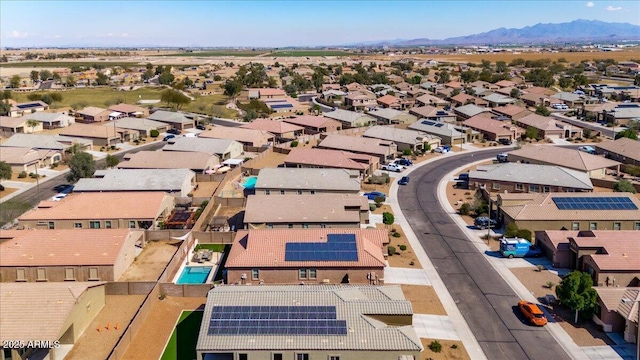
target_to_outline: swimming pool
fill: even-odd
[[[256,176],[251,176],[246,178],[242,185],[245,189],[254,189],[256,184],[257,178]]]
[[[212,269],[212,267],[207,267],[201,266],[195,267],[189,266],[184,268],[181,274],[176,283],[177,284],[201,284],[206,282],[208,276]]]

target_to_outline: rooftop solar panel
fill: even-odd
[[[22,110],[23,109],[27,109],[31,108],[40,107],[43,105],[39,103],[27,103],[25,104],[20,104],[16,105],[16,107]]]
[[[552,197],[552,199],[559,210],[638,210],[638,208],[629,197],[596,197],[592,198],[568,197]]]
[[[285,249],[285,261],[358,261],[358,255],[355,234],[327,234],[327,242],[319,242],[287,243]]]

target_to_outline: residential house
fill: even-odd
[[[34,120],[40,123],[42,128],[47,129],[52,129],[65,127],[69,126],[75,122],[74,118],[63,113],[55,113],[35,112],[26,114],[21,118],[27,121],[30,120]]]
[[[118,112],[123,114],[127,117],[133,118],[148,117],[149,115],[149,109],[140,106],[129,104],[121,103],[119,104],[113,105],[108,108],[111,112]]]
[[[38,150],[27,147],[12,147],[0,146],[0,159],[11,166],[12,170],[17,173],[24,171],[28,173],[33,172],[37,173],[37,169],[42,167],[51,165],[60,162],[62,159],[62,153],[58,150]]]
[[[377,157],[380,163],[384,163],[387,161],[394,159],[398,150],[397,145],[391,141],[343,135],[328,135],[318,143],[317,147],[323,149],[339,150]]]
[[[558,166],[526,164],[518,163],[504,163],[489,165],[480,165],[474,170],[469,172],[469,189],[483,189],[488,193],[496,193],[500,192],[515,193],[531,192],[538,193],[584,192],[593,191],[593,185],[587,173]]]
[[[406,106],[406,102],[397,97],[396,97],[392,95],[385,95],[381,97],[380,97],[376,100],[378,104],[379,105],[384,108],[389,108],[393,109],[400,110],[404,109]]]
[[[105,108],[94,107],[90,106],[76,112],[75,114],[78,122],[91,123],[98,122],[102,122],[110,120],[110,115],[114,112]]]
[[[623,137],[613,141],[609,141],[598,143],[595,146],[597,154],[604,154],[606,158],[621,162],[623,165],[631,165],[640,166],[640,142],[624,137]]]
[[[399,285],[382,287],[372,286],[302,286],[298,285],[282,286],[266,286],[231,286],[214,288],[208,294],[196,349],[197,360],[211,359],[211,355],[225,359],[372,359],[419,359],[423,346],[412,325],[413,310],[410,302],[406,300]],[[238,326],[227,327],[228,320],[218,320],[228,318],[248,320],[234,322]],[[270,320],[280,317],[289,319],[285,321]],[[316,314],[310,321],[308,314]]]
[[[591,178],[605,178],[607,168],[618,170],[620,163],[603,157],[590,154],[586,152],[560,147],[538,146],[525,146],[520,149],[508,152],[508,162],[518,162],[530,164],[555,165],[588,173]]]
[[[638,309],[640,306],[640,288],[636,287],[624,287],[620,288],[604,287],[596,287],[597,297],[597,303],[594,310],[593,321],[602,327],[603,331],[610,332],[622,333],[624,341],[631,343],[637,342],[638,324]]]
[[[27,134],[18,133],[12,136],[4,142],[2,144],[3,147],[25,147],[42,150],[59,150],[63,152],[73,146],[78,147],[78,150],[82,150],[91,149],[93,144],[92,140],[80,138],[55,135]]]
[[[139,118],[125,117],[103,124],[103,126],[109,127],[113,127],[130,131],[133,135],[133,138],[141,138],[150,137],[151,131],[156,130],[160,133],[166,132],[171,127],[166,123],[150,120],[146,118]]]
[[[640,104],[634,103],[633,104],[623,103],[624,104],[619,104],[614,108],[607,112],[603,114],[604,120],[609,123],[619,125],[627,125],[633,121],[640,121]]]
[[[373,109],[377,106],[376,95],[367,90],[360,90],[351,92],[344,97],[344,104],[349,110],[360,111],[365,111]]]
[[[212,155],[218,156],[220,160],[226,160],[239,157],[243,154],[243,145],[239,142],[234,140],[211,138],[189,137],[176,137],[168,140],[166,145],[161,149],[164,151],[197,152],[203,152]]]
[[[336,120],[328,118],[321,116],[313,116],[305,115],[299,116],[286,118],[281,121],[298,126],[303,127],[305,134],[313,134],[339,131],[342,127],[342,123]]]
[[[10,338],[15,346],[5,346],[1,353],[3,359],[20,359],[33,358],[34,353],[45,353],[47,358],[51,359],[64,358],[70,346],[48,347],[44,350],[42,344],[54,344],[71,345],[75,343],[86,330],[95,331],[94,329],[88,329],[95,317],[103,308],[105,304],[105,284],[101,282],[43,282],[41,283],[3,283],[0,287],[0,319],[0,331],[3,341]],[[46,326],[42,325],[46,318]]]
[[[256,119],[248,123],[241,125],[240,128],[266,131],[275,135],[277,142],[284,142],[291,141],[304,134],[304,128],[300,126],[295,125],[282,121],[267,119]]]
[[[15,231],[12,238],[7,241],[0,243],[0,278],[3,283],[11,282],[117,281],[128,267],[132,264],[136,256],[136,244],[142,245],[144,241],[144,232],[140,230],[122,229],[90,229],[30,230]]]
[[[439,108],[432,106],[422,106],[418,107],[414,107],[409,110],[409,113],[416,116],[420,119],[430,120],[442,122],[453,123],[456,121],[456,115],[449,111]]]
[[[470,118],[480,114],[490,112],[490,109],[472,104],[468,104],[454,108],[453,110],[456,115],[458,121],[463,121]]]
[[[282,195],[325,194],[358,194],[360,190],[360,175],[358,171],[345,169],[315,168],[263,168],[260,171],[255,184],[255,194],[260,195],[265,195],[278,194]]]
[[[475,105],[479,107],[487,107],[489,103],[481,98],[464,93],[460,93],[450,98],[452,105],[456,107],[460,106],[469,105]]]
[[[362,177],[372,175],[375,170],[380,166],[379,158],[374,156],[358,154],[352,152],[335,150],[312,148],[293,148],[285,158],[284,163],[287,168],[334,168],[352,170],[358,171]]]
[[[599,102],[598,98],[594,98],[583,95],[570,92],[560,92],[555,94],[551,95],[550,100],[551,103],[562,103],[566,104],[569,108],[575,108],[588,104],[595,104]]]
[[[413,123],[417,121],[417,117],[411,114],[398,110],[390,108],[378,108],[372,111],[368,111],[367,114],[376,119],[377,119],[378,124],[409,124]]]
[[[206,170],[213,169],[219,164],[219,159],[216,155],[212,155],[202,152],[159,151],[141,151],[134,153],[129,153],[124,156],[124,160],[116,166],[121,169],[189,169],[196,173],[204,173]]]
[[[497,141],[504,139],[511,141],[516,141],[523,132],[521,129],[514,125],[509,121],[505,121],[495,120],[490,117],[491,113],[482,113],[468,119],[463,122],[464,126],[465,126],[478,131],[483,135],[486,140],[493,141]]]
[[[424,132],[440,138],[443,145],[459,145],[469,141],[474,141],[482,135],[479,132],[469,128],[464,129],[461,127],[454,124],[445,123],[429,120],[421,120],[407,127],[411,130],[414,130]]]
[[[626,193],[580,192],[582,193],[501,193],[497,195],[497,203],[499,211],[499,219],[506,226],[514,221],[519,229],[527,229],[531,231],[552,230],[638,230],[640,225],[640,200],[634,194]]]
[[[34,101],[22,103],[15,103],[11,105],[8,115],[11,117],[20,117],[28,114],[45,111],[49,109],[49,105],[43,101],[37,100],[39,101]]]
[[[97,170],[92,178],[83,178],[78,181],[74,188],[74,192],[78,193],[83,192],[139,192],[146,191],[153,192],[160,191],[165,192],[177,197],[185,197],[196,187],[195,172],[183,167],[179,168],[167,168],[162,171],[157,171],[154,169],[115,169]]]
[[[182,113],[178,112],[174,112],[162,110],[157,110],[147,117],[148,119],[165,123],[169,124],[173,128],[179,130],[183,130],[196,127],[195,120],[189,118]]]
[[[44,130],[41,122],[28,122],[28,120],[24,118],[16,118],[5,116],[0,116],[0,134],[4,136],[9,137],[14,134],[21,133],[31,133],[36,132]]]
[[[240,143],[245,147],[259,147],[268,146],[274,143],[275,139],[275,135],[267,131],[237,127],[215,126],[209,130],[202,132],[197,136],[200,138],[233,140]]]
[[[423,132],[412,130],[383,126],[373,126],[366,130],[362,136],[366,138],[372,138],[394,142],[397,146],[397,151],[404,152],[405,150],[418,151],[425,151],[425,149],[433,149],[441,145],[441,138]]]
[[[451,103],[450,102],[430,94],[424,94],[415,99],[415,102],[417,106],[432,106],[440,108],[444,108],[451,105]]]
[[[444,84],[445,87],[454,89],[461,90],[464,88],[464,85],[461,83],[457,81],[450,81]]]
[[[518,119],[514,119],[515,123],[519,126],[525,129],[532,128],[536,130],[539,138],[559,139],[566,138],[582,137],[582,130],[583,129],[569,123],[566,123],[556,118],[543,116],[533,113]]]
[[[365,114],[346,110],[340,109],[336,109],[336,110],[322,114],[326,117],[333,119],[338,121],[342,123],[342,128],[353,128],[367,126],[377,121],[373,118]]]
[[[34,209],[30,210],[18,217],[19,224],[27,228],[42,229],[117,229],[158,229],[160,222],[166,219],[174,208],[174,197],[162,192],[107,192],[73,193],[58,201],[42,201]]]
[[[494,108],[507,105],[512,104],[516,102],[516,99],[501,94],[494,93],[481,97],[489,103],[489,107]]]
[[[283,99],[286,97],[286,93],[284,90],[275,88],[261,88],[257,89],[249,89],[249,99],[258,99],[262,101],[269,100],[279,99]]]
[[[518,85],[518,84],[512,81],[506,80],[501,80],[497,82],[494,84],[502,88],[514,87]]]
[[[532,113],[532,112],[522,107],[516,105],[508,104],[510,105],[501,106],[491,109],[492,112],[500,116],[506,117],[512,120],[516,120],[526,116]]]
[[[125,129],[115,128],[112,126],[102,126],[90,124],[75,123],[59,132],[60,135],[91,140],[96,146],[109,146],[117,144],[119,142],[126,142],[132,139],[131,135],[135,140],[137,133],[132,134],[129,130]]]
[[[243,230],[237,233],[234,240],[225,265],[227,272],[225,283],[242,285],[285,284],[295,285],[303,282],[307,284],[358,284],[369,285],[380,284],[386,262],[382,249],[384,244],[389,242],[388,232],[383,229],[323,229],[288,229],[284,230],[266,229]]]
[[[291,196],[281,196],[277,194],[270,195],[251,195],[247,196],[244,218],[245,229],[274,228],[284,229],[289,228],[360,228],[362,224],[369,224],[369,205],[366,197],[357,195],[331,194],[306,194]]]

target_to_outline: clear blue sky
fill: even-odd
[[[0,46],[212,46],[293,46],[336,45],[378,40],[425,38],[436,39],[473,34],[502,27],[517,28],[543,23],[558,23],[581,19],[640,24],[640,1],[548,1],[540,0],[518,1],[428,1],[424,0],[402,1],[303,1],[105,1],[35,1],[1,0],[0,5]]]

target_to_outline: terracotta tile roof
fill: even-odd
[[[522,132],[518,127],[514,125],[509,121],[501,121],[492,119],[486,115],[488,113],[481,113],[470,118],[464,121],[463,124],[474,129],[484,131],[498,135],[511,135],[515,137],[515,134]]]
[[[392,95],[385,95],[377,99],[377,102],[385,105],[390,106],[399,103],[400,99]]]
[[[640,271],[640,232],[636,231],[594,231],[590,232],[581,232],[576,236],[570,237],[571,241],[575,242],[578,247],[583,248],[602,248],[603,251],[590,255],[600,270],[609,271]],[[582,235],[596,235],[594,236],[580,236]]]
[[[80,298],[89,287],[103,286],[104,283],[90,282],[57,283],[51,282],[44,282],[40,283],[3,283],[0,287],[0,328],[1,340],[31,341],[57,341],[67,329],[64,326]]]
[[[269,132],[277,135],[292,132],[301,131],[305,130],[302,127],[285,122],[267,119],[256,119],[251,122],[247,124],[240,126],[240,128],[248,129],[261,130]]]
[[[327,194],[317,194],[315,195],[251,195],[247,197],[244,221],[251,224],[268,223],[333,223],[337,222],[360,223],[360,211],[368,210],[368,202],[366,197],[357,195]],[[347,207],[359,207],[357,209],[347,211]]]
[[[619,304],[618,309],[618,313],[628,320],[634,323],[638,323],[638,317],[639,305],[638,300],[640,300],[640,289],[636,288],[627,288]]]
[[[104,126],[97,124],[89,124],[75,123],[64,129],[59,133],[61,135],[79,137],[99,138],[103,139],[110,138],[110,139],[118,137],[118,134],[116,134],[116,130],[123,130],[117,128],[115,129],[111,126]]]
[[[614,167],[621,163],[600,156],[589,154],[585,152],[576,150],[552,146],[546,146],[542,145],[538,146],[532,145],[530,146],[524,146],[520,149],[509,152],[509,155],[517,156],[539,162],[561,166],[582,171],[590,171],[600,169]]]
[[[257,89],[261,97],[264,96],[282,96],[286,95],[285,91],[281,89],[269,88],[260,88],[258,89]]]
[[[516,105],[510,104],[507,105],[498,107],[491,109],[497,113],[502,114],[509,116],[514,116],[523,112],[528,111],[527,109]]]
[[[120,104],[113,105],[108,108],[108,110],[113,111],[130,114],[128,113],[133,113],[137,112],[144,113],[145,109],[135,105],[122,103]]]
[[[168,195],[163,192],[92,192],[86,193],[71,194],[59,201],[43,201],[38,206],[19,217],[18,221],[35,220],[70,220],[93,219],[155,219],[161,211],[161,204]]]
[[[329,135],[318,144],[318,147],[340,150],[360,152],[369,154],[373,154],[381,156],[387,156],[396,151],[397,146],[391,141],[343,135]]]
[[[138,236],[142,236],[142,231],[133,232],[128,229],[66,229],[64,230],[22,230],[23,234],[0,244],[0,266],[67,266],[107,266],[112,265],[118,260],[118,256],[126,240],[136,232]]]
[[[461,93],[451,97],[451,100],[459,103],[463,104],[463,105],[467,103],[467,101],[474,101],[479,100],[475,97],[464,93]]]
[[[107,109],[96,107],[88,106],[90,107],[85,107],[84,109],[80,110],[77,111],[77,114],[91,116],[97,116],[105,112],[110,111]]]
[[[375,158],[369,155],[357,154],[345,151],[325,149],[309,148],[294,148],[286,157],[284,161],[285,163],[338,168],[364,170],[368,169],[370,164],[377,162]]]
[[[10,128],[23,126],[27,127],[26,122],[28,120],[22,117],[17,118],[5,116],[0,116],[0,127],[5,127]]]
[[[210,130],[202,132],[197,136],[204,138],[213,138],[234,140],[245,143],[261,144],[266,144],[273,140],[274,134],[267,131],[236,127],[216,126]]]
[[[163,151],[159,150],[157,151],[141,151],[126,155],[125,160],[119,163],[117,167],[123,169],[182,169],[201,170],[210,168],[219,163],[219,159],[217,156],[208,154],[203,152],[195,152]]]
[[[550,131],[563,131],[563,127],[573,128],[577,128],[577,127],[568,123],[565,123],[554,118],[546,117],[533,113],[518,119],[517,121],[521,123],[547,132]]]
[[[289,268],[312,267],[384,267],[386,264],[382,250],[383,243],[388,241],[387,231],[383,229],[334,229],[262,229],[239,231],[236,236],[226,264],[228,268],[268,267]],[[287,243],[296,242],[327,242],[327,234],[355,234],[358,257],[358,261],[285,261],[285,249]]]
[[[497,85],[501,87],[511,87],[517,85],[516,83],[511,81],[506,80],[502,80],[495,83],[495,85]]]
[[[600,299],[605,306],[608,311],[617,311],[619,304],[620,306],[621,301],[627,290],[627,288],[617,288],[596,286],[595,289]]]
[[[530,87],[522,90],[526,92],[526,93],[533,94],[547,95],[551,95],[555,93],[556,92],[548,88],[533,86],[535,87]]]
[[[296,117],[283,119],[283,121],[292,124],[305,127],[305,126],[317,128],[324,127],[341,127],[341,122],[321,116],[316,116],[304,115],[302,116],[298,116]]]
[[[31,148],[25,147],[8,147],[0,146],[0,158],[4,162],[11,164],[19,165],[26,164],[30,164],[35,162],[41,159],[39,152]]]
[[[608,141],[596,144],[596,148],[606,151],[618,154],[637,161],[640,161],[640,141],[633,140],[625,137],[623,137],[613,141]]]

